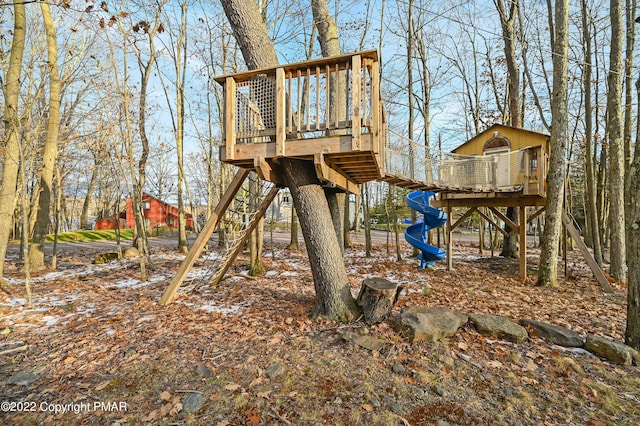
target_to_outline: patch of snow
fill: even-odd
[[[46,315],[48,316],[44,316],[39,320],[45,323],[45,326],[51,326],[55,325],[59,322],[61,318],[60,317],[52,316]]]
[[[554,344],[549,347],[553,350],[557,350],[565,352],[573,353],[573,354],[585,356],[591,358],[597,359],[598,357],[583,348],[571,347],[565,347],[557,345]]]

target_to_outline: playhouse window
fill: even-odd
[[[150,202],[148,201],[146,201],[142,203],[144,211],[145,210],[150,210],[151,206]]]

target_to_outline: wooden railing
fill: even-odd
[[[224,87],[224,122],[225,160],[234,160],[234,148],[236,144],[276,143],[275,156],[286,156],[286,141],[316,138],[334,135],[347,135],[351,137],[353,150],[361,150],[361,135],[371,133],[378,135],[382,119],[382,113],[380,105],[379,66],[376,51],[369,51],[277,67],[216,78]]]

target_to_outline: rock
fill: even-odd
[[[182,404],[182,408],[185,413],[195,413],[199,411],[203,407],[205,403],[205,399],[203,395],[199,393],[189,393],[185,395],[181,402]]]
[[[381,404],[379,400],[374,396],[372,397],[371,397],[369,401],[374,408],[380,408],[381,406]]]
[[[571,330],[555,325],[529,319],[520,319],[519,324],[524,327],[529,327],[534,330],[540,338],[550,343],[565,347],[582,347],[584,344],[584,339],[577,333]]]
[[[397,374],[401,374],[402,375],[406,373],[406,369],[403,365],[399,364],[397,364],[392,367],[392,371]]]
[[[209,378],[212,377],[212,373],[210,369],[207,367],[203,365],[198,365],[196,368],[196,373],[201,376],[205,378]]]
[[[103,253],[99,254],[94,258],[93,263],[94,264],[106,264],[118,259],[118,254],[114,252],[110,252],[106,253]]]
[[[445,307],[428,307],[415,306],[404,309],[395,319],[395,329],[411,342],[425,340],[434,342],[443,338],[453,336],[458,329],[468,321],[468,317],[465,315]]]
[[[379,351],[384,347],[385,341],[380,339],[365,335],[360,335],[350,331],[338,331],[338,333],[344,340],[349,341],[359,346],[372,351]]]
[[[508,341],[519,343],[527,339],[528,334],[525,328],[515,323],[504,317],[500,316],[483,314],[477,315],[469,315],[470,320],[481,335],[501,339]]]
[[[634,358],[638,359],[638,354],[636,350],[628,346],[610,339],[597,336],[588,333],[584,348],[596,355],[606,359],[617,364],[626,365],[631,365]]]
[[[139,250],[135,247],[129,247],[123,251],[123,257],[126,258],[136,258],[140,256],[140,254]]]
[[[279,375],[284,371],[284,367],[282,365],[278,364],[271,364],[265,371],[265,376],[271,379]]]
[[[30,373],[22,371],[15,374],[8,378],[6,383],[21,386],[27,386],[39,379],[39,376],[33,373]]]
[[[432,389],[435,394],[441,397],[444,397],[446,393],[444,389],[442,387],[438,386],[433,386],[433,388]]]

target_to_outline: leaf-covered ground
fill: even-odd
[[[481,337],[469,324],[447,341],[410,343],[394,332],[390,321],[368,327],[308,319],[315,294],[305,252],[289,252],[279,245],[265,248],[266,276],[251,280],[244,276],[246,257],[237,260],[227,278],[215,289],[203,284],[214,262],[199,262],[175,302],[166,307],[156,304],[182,258],[166,251],[153,254],[154,268],[150,281],[140,283],[138,263],[91,265],[89,252],[63,258],[57,271],[39,275],[33,284],[34,307],[24,307],[25,294],[17,261],[9,263],[10,295],[0,292],[0,403],[0,424],[49,425],[107,424],[282,425],[475,425],[479,424],[534,425],[640,425],[640,368],[613,365],[582,351],[550,346],[534,337],[520,345]],[[518,282],[518,261],[477,254],[478,248],[456,246],[453,272],[440,265],[430,270],[419,270],[407,247],[400,262],[382,246],[376,246],[372,258],[365,258],[362,245],[346,250],[346,264],[354,296],[365,277],[384,277],[405,287],[395,311],[410,305],[445,306],[467,313],[501,314],[514,320],[529,318],[565,326],[582,334],[592,333],[624,340],[626,288],[617,285],[615,294],[607,295],[596,284],[578,252],[569,253],[568,277],[559,289],[537,288],[532,277],[525,283]],[[349,330],[386,340],[385,347],[376,354],[340,339],[337,330]],[[530,253],[530,275],[535,276],[537,252]]]

